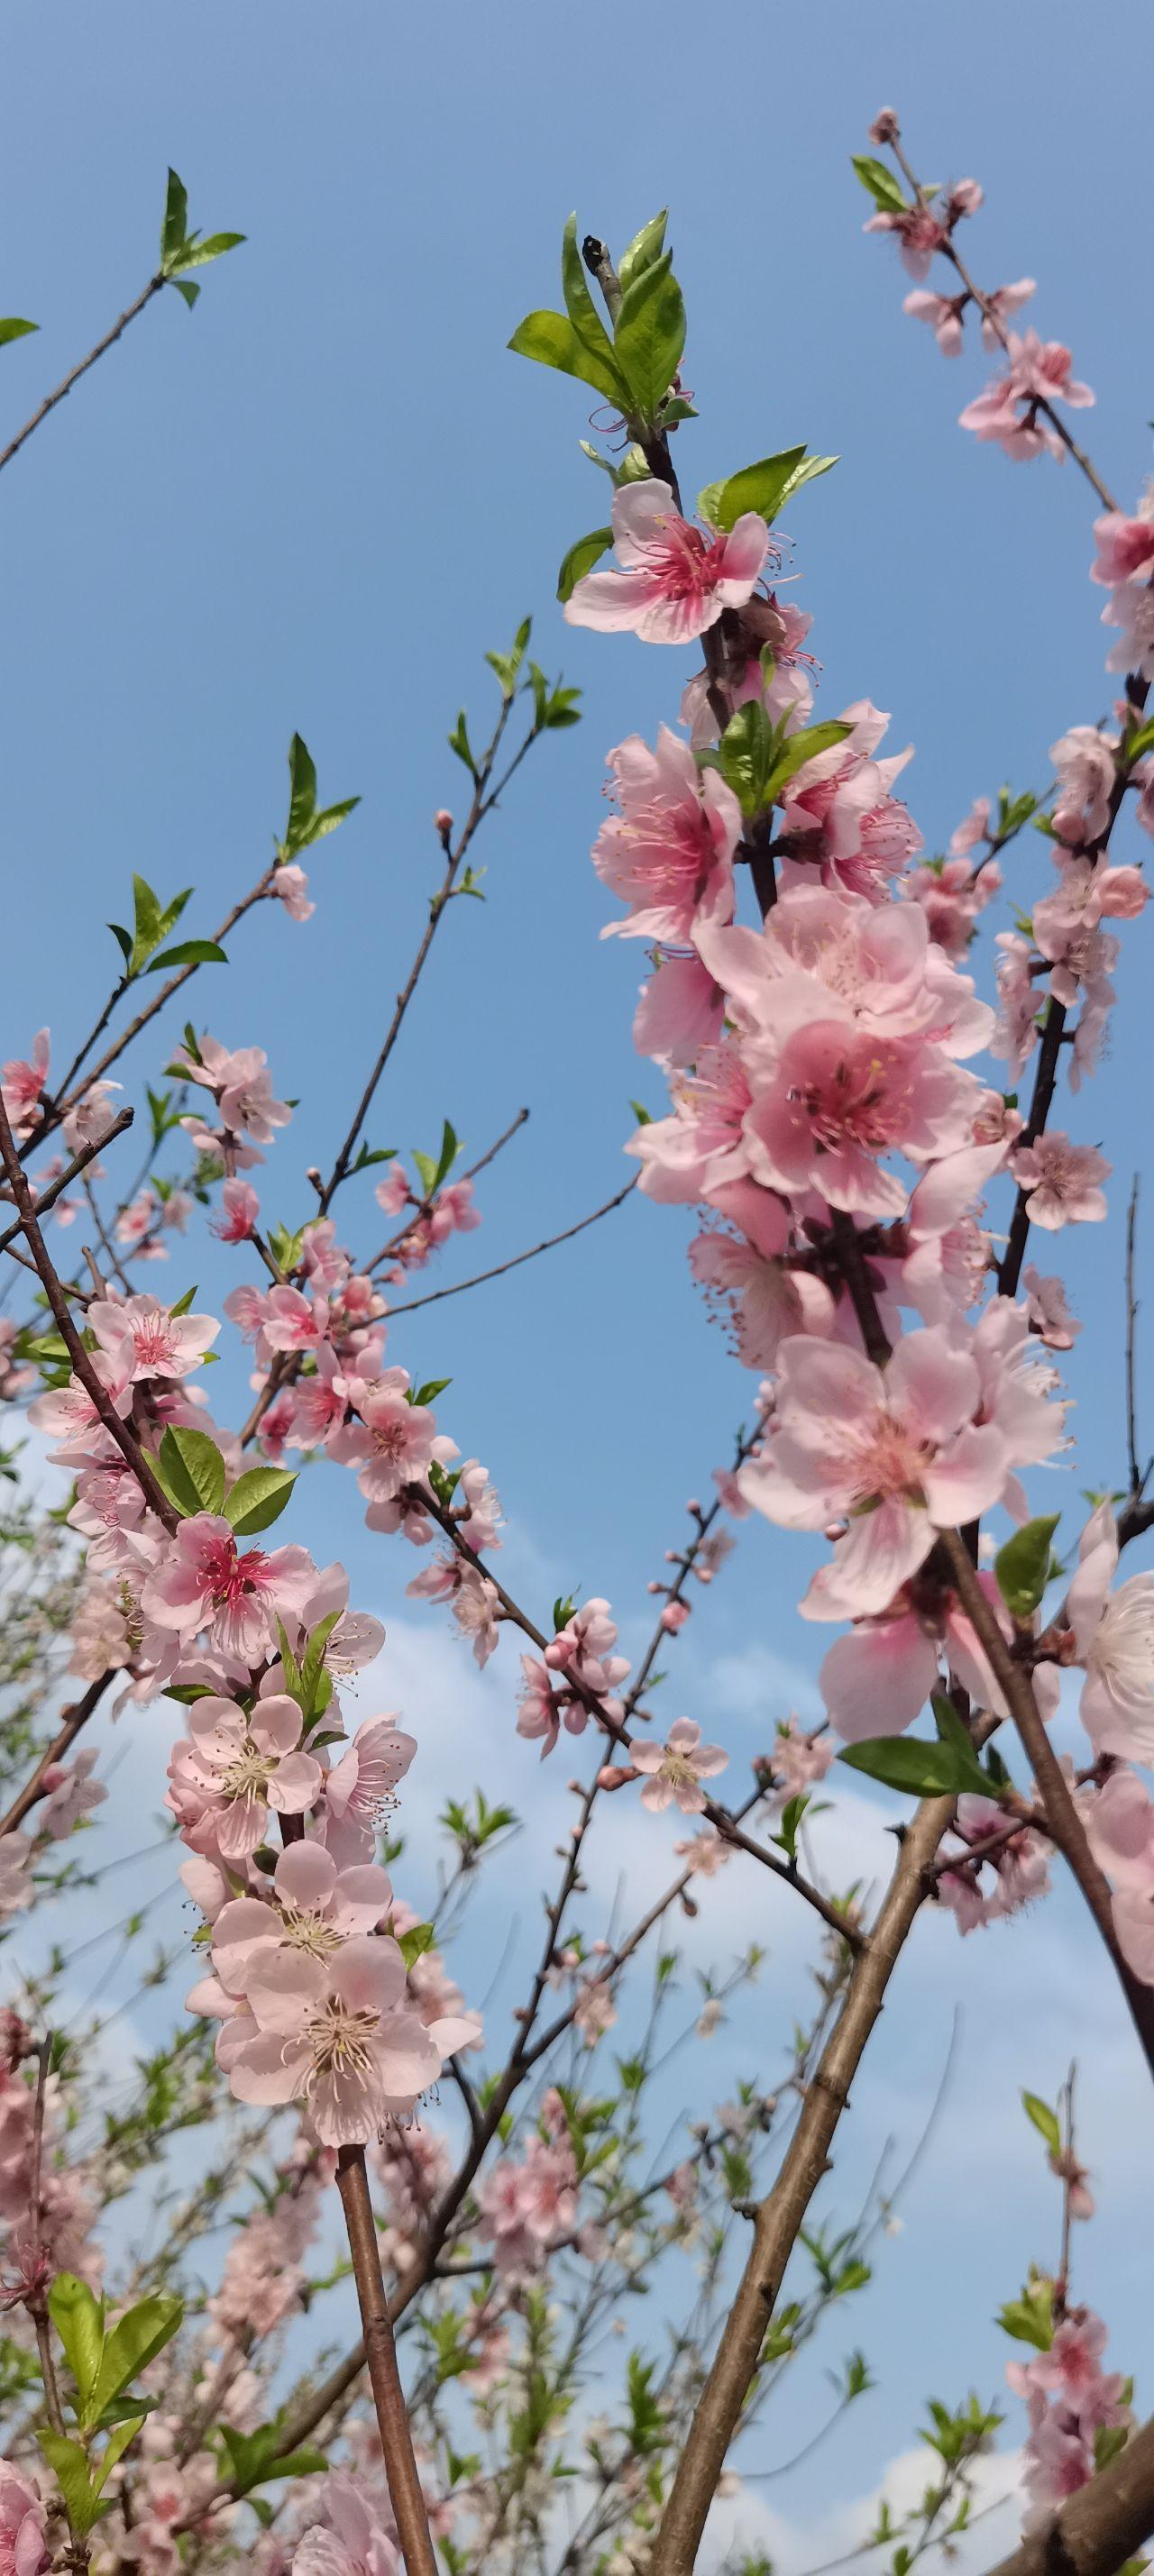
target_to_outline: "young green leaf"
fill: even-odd
[[[941,1741],[952,1749],[960,1769],[966,1776],[966,1785],[974,1793],[990,1796],[991,1784],[983,1770],[970,1735],[949,1696],[942,1691],[931,1694],[931,1705]]]
[[[1051,2154],[1060,2155],[1062,2145],[1060,2125],[1056,2112],[1038,2097],[1024,2090],[1020,2096],[1023,2107],[1029,2119],[1042,2136]]]
[[[224,1502],[226,1477],[223,1458],[209,1434],[188,1427],[170,1425],[163,1435],[155,1465],[161,1484],[182,1516],[189,1517],[201,1512],[219,1513]]]
[[[62,2272],[55,2277],[47,2294],[48,2312],[59,2336],[75,2384],[80,2418],[98,2379],[104,2348],[104,2302],[96,2298],[87,2284],[74,2275]]]
[[[667,210],[663,209],[636,234],[621,255],[618,265],[618,278],[623,291],[628,289],[635,279],[656,261],[663,251],[667,221]]]
[[[104,2407],[120,2395],[176,2333],[183,2319],[184,2303],[180,2297],[156,2294],[145,2297],[126,2312],[106,2337],[101,2369],[91,2398],[89,2420],[96,2423]]]
[[[626,390],[615,365],[606,361],[583,340],[567,317],[549,310],[538,310],[528,314],[507,343],[510,350],[592,386],[618,409],[627,407]]]
[[[613,543],[613,532],[611,527],[601,527],[574,542],[564,557],[558,574],[557,597],[563,604],[569,600],[577,583],[600,559]]]
[[[85,2451],[78,2441],[48,2430],[38,2429],[37,2438],[53,2471],[64,2501],[73,2538],[83,2540],[100,2517],[99,2495],[93,2484]]]
[[[436,1936],[434,1926],[428,1922],[423,1922],[409,1928],[406,1932],[398,1937],[398,1943],[407,1972],[416,1961],[434,1946]]]
[[[860,183],[871,196],[877,208],[885,212],[908,211],[908,202],[898,181],[886,164],[871,156],[851,155],[852,166]]]
[[[685,345],[686,317],[681,289],[672,273],[671,254],[666,251],[636,276],[623,295],[616,321],[614,347],[618,364],[627,382],[629,411],[650,422],[675,378]]]
[[[16,317],[7,317],[0,320],[0,345],[5,345],[38,330],[39,326],[32,321]]]
[[[742,469],[728,479],[706,486],[698,496],[698,513],[713,526],[729,531],[744,512],[754,511],[772,524],[787,489],[794,488],[794,479],[807,451],[803,445],[781,452]]]
[[[112,2430],[102,2458],[95,2470],[94,2484],[96,2495],[101,2494],[108,2477],[147,2420],[147,2410],[132,2411],[123,2415]]]
[[[161,267],[167,273],[169,263],[179,252],[185,243],[187,227],[187,192],[177,173],[169,167],[165,208],[161,231]]]
[[[571,214],[564,228],[562,250],[562,285],[569,320],[583,346],[601,363],[613,370],[615,363],[613,345],[591,294],[576,237],[576,214]]]
[[[224,1498],[221,1508],[237,1536],[253,1535],[272,1525],[286,1508],[296,1481],[295,1473],[284,1469],[265,1467],[250,1470],[241,1476]]]
[[[999,1550],[995,1560],[995,1574],[1002,1597],[1014,1618],[1021,1621],[1029,1620],[1042,1598],[1050,1575],[1051,1542],[1061,1514],[1039,1517],[1027,1523]]]
[[[177,253],[173,266],[182,272],[211,262],[246,240],[246,235],[234,232],[222,232],[200,239],[194,235],[185,248]]]
[[[892,1788],[920,1797],[960,1793],[972,1785],[969,1774],[951,1745],[915,1738],[896,1736],[868,1740],[848,1746],[837,1756],[842,1762]]]
[[[147,971],[152,974],[165,969],[213,962],[228,963],[226,953],[219,944],[209,939],[191,939],[164,950],[150,959]]]

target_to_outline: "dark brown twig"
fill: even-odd
[[[107,1130],[98,1140],[86,1145],[54,1183],[37,1196],[35,1203],[38,1215],[46,1213],[56,1201],[93,1160],[134,1123],[135,1111],[128,1106],[120,1112]],[[5,1251],[23,1229],[23,1222],[19,1220],[0,1234],[0,1252]]]
[[[36,411],[0,454],[0,470],[11,461],[54,408],[66,397],[81,378],[119,339],[128,326],[167,282],[161,273],[152,276],[136,300],[126,308],[112,327],[69,372],[57,387],[43,399]]]

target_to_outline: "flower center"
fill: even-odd
[[[341,1947],[341,1938],[332,1925],[314,1910],[285,1905],[283,1909],[285,1934],[290,1944],[312,1956],[325,1957]]]
[[[222,1774],[222,1789],[227,1798],[249,1797],[261,1794],[277,1767],[276,1757],[265,1757],[260,1755],[251,1741],[246,1741],[244,1751]]]
[[[313,2052],[314,2063],[306,2084],[306,2093],[310,2093],[319,2081],[328,2076],[366,2080],[373,2072],[372,2042],[379,2027],[379,2017],[375,2012],[351,2010],[339,1997],[329,1996],[321,2011],[308,2023],[308,2040]]]

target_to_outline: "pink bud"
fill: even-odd
[[[600,1789],[610,1791],[618,1789],[636,1776],[631,1765],[604,1765],[598,1773],[597,1784]]]
[[[441,808],[437,810],[434,816],[434,827],[439,836],[444,840],[453,828],[453,818],[449,810]]]
[[[675,1633],[684,1625],[690,1614],[690,1607],[684,1600],[669,1601],[661,1616],[660,1626],[668,1633]]]

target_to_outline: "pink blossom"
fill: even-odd
[[[629,1660],[613,1653],[618,1631],[611,1614],[609,1601],[596,1595],[575,1611],[544,1651],[544,1662],[549,1671],[565,1673],[571,1680],[599,1699],[613,1693],[630,1670]]]
[[[353,1935],[325,1957],[287,1948],[249,1963],[245,1989],[249,2012],[223,2028],[217,2050],[236,2099],[269,2106],[305,2098],[310,2126],[323,2145],[365,2142],[392,2112],[406,2109],[440,2074],[443,2055],[417,2014],[405,2002],[405,1970],[400,1951],[393,1940]]]
[[[380,2505],[366,2497],[351,2478],[329,2471],[321,2495],[322,2521],[311,2527],[297,2543],[291,2562],[291,2576],[401,2576],[402,2563],[392,2527],[382,2523]]]
[[[1031,1223],[1055,1231],[1067,1223],[1099,1221],[1107,1215],[1107,1201],[1100,1185],[1110,1174],[1112,1167],[1094,1148],[1074,1146],[1064,1132],[1051,1130],[1038,1136],[1030,1146],[1018,1148],[1011,1158],[1011,1169],[1020,1189],[1027,1192],[1027,1210]]]
[[[283,862],[277,866],[273,882],[273,893],[282,903],[291,920],[302,922],[311,917],[315,910],[315,904],[308,899],[308,878],[306,872],[296,862]]]
[[[357,1397],[360,1419],[349,1422],[330,1442],[332,1456],[358,1469],[358,1487],[370,1506],[394,1500],[404,1485],[426,1477],[433,1460],[444,1462],[456,1455],[455,1444],[436,1434],[436,1418],[429,1408],[408,1402],[409,1378],[404,1369],[388,1368]]]
[[[574,2024],[587,2047],[592,2047],[616,2023],[617,2017],[608,1977],[592,1975],[583,1980],[579,1988],[574,2008]]]
[[[771,1187],[794,1194],[813,1187],[835,1208],[883,1218],[902,1215],[908,1194],[903,1180],[879,1167],[878,1157],[895,1149],[919,1162],[954,1152],[969,1142],[976,1089],[973,1078],[936,1051],[913,1039],[887,1039],[817,1019],[787,1037],[771,1074],[759,1080],[744,1126],[746,1149],[754,1176]]]
[[[1154,1765],[1154,1572],[1133,1575],[1112,1594],[1109,1588],[1118,1563],[1118,1538],[1112,1507],[1107,1503],[1097,1507],[1079,1538],[1079,1563],[1069,1586],[1067,1616],[1075,1638],[1075,1656],[1085,1672],[1080,1708],[1081,1719],[1097,1749]]]
[[[905,892],[923,908],[931,938],[954,964],[963,961],[974,935],[977,917],[1002,886],[1001,869],[991,860],[975,871],[964,857],[956,857],[911,871],[905,881]]]
[[[835,1748],[827,1733],[807,1733],[792,1716],[785,1724],[778,1727],[770,1757],[776,1799],[786,1802],[807,1792],[827,1775],[834,1758]]]
[[[1048,1845],[1040,1834],[1022,1825],[972,1868],[944,1871],[937,1882],[939,1900],[954,1912],[961,1935],[1010,1915],[1049,1891]],[[965,1849],[998,1834],[1010,1821],[1002,1808],[979,1797],[966,1795],[959,1799],[953,1831],[964,1848],[957,1854],[948,1846],[943,1856],[963,1860]],[[985,1872],[991,1873],[992,1889],[987,1894]]]
[[[1062,840],[1079,846],[1097,839],[1107,828],[1116,776],[1115,747],[1093,726],[1076,726],[1051,746],[1049,755],[1055,769],[1059,793],[1052,814],[1054,828]]]
[[[20,1140],[29,1136],[42,1119],[41,1096],[47,1081],[50,1059],[50,1032],[44,1027],[37,1034],[33,1042],[30,1060],[10,1059],[0,1069],[0,1097],[15,1136]]]
[[[832,1560],[813,1580],[802,1606],[804,1616],[827,1618],[883,1611],[932,1550],[938,1528],[961,1526],[988,1510],[1001,1496],[1014,1466],[1048,1454],[1061,1437],[1062,1411],[1045,1403],[1041,1373],[1021,1366],[1027,1318],[1007,1300],[995,1299],[968,1341],[940,1326],[914,1332],[901,1341],[884,1376],[861,1352],[797,1336],[781,1344],[776,1411],[760,1456],[742,1467],[738,1478],[747,1501],[785,1527],[820,1530],[845,1513],[851,1523]]]
[[[664,725],[659,729],[656,752],[634,735],[608,756],[620,811],[603,824],[593,851],[593,864],[601,880],[632,906],[626,921],[607,925],[605,932],[676,942],[688,941],[699,917],[718,921],[732,918],[734,903],[733,855],[742,834],[742,817],[737,798],[714,769],[699,770],[691,750]]]
[[[641,1793],[642,1803],[655,1812],[663,1811],[673,1799],[683,1813],[699,1813],[705,1808],[706,1798],[701,1783],[718,1775],[728,1764],[728,1755],[718,1746],[700,1745],[700,1728],[692,1721],[682,1717],[674,1722],[665,1746],[635,1740],[629,1751],[634,1769],[644,1775],[646,1784]]]
[[[273,1097],[265,1052],[255,1046],[230,1051],[206,1033],[199,1041],[195,1058],[187,1049],[176,1049],[174,1064],[189,1079],[211,1090],[218,1100],[225,1129],[237,1134],[247,1129],[258,1146],[272,1142],[275,1130],[288,1123],[292,1113],[287,1104]]]
[[[1107,671],[1126,673],[1133,671],[1147,680],[1154,679],[1154,584],[1130,581],[1113,590],[1102,612],[1102,623],[1122,629],[1120,641],[1111,648],[1106,660]]]
[[[186,1801],[190,1792],[200,1805],[200,1816],[184,1833],[194,1848],[216,1850],[230,1863],[245,1859],[266,1840],[270,1808],[277,1814],[302,1815],[318,1800],[323,1774],[315,1757],[300,1748],[301,1714],[298,1704],[287,1695],[258,1696],[249,1714],[228,1699],[210,1696],[198,1700],[188,1713],[189,1739],[175,1746],[170,1775]]]
[[[808,1332],[826,1338],[833,1329],[835,1303],[829,1288],[818,1277],[800,1268],[788,1269],[780,1260],[763,1257],[752,1245],[715,1229],[698,1235],[689,1247],[690,1269],[700,1284],[730,1304],[735,1329],[737,1357],[745,1367],[761,1370],[774,1368],[781,1340],[788,1335]]]
[[[1098,552],[1089,577],[1098,584],[1112,589],[1137,577],[1149,577],[1154,571],[1154,510],[1148,498],[1133,518],[1119,512],[1109,512],[1094,521],[1093,530]]]
[[[22,1910],[32,1903],[34,1891],[29,1873],[33,1847],[30,1838],[21,1831],[12,1830],[0,1838],[0,1917]]]
[[[942,1660],[979,1705],[1009,1714],[971,1623],[953,1593],[930,1589],[924,1600],[917,1597],[916,1588],[899,1594],[881,1617],[856,1623],[827,1653],[818,1678],[831,1723],[844,1740],[854,1741],[901,1732],[913,1722],[942,1680]],[[981,1577],[989,1604],[1008,1639],[1013,1633],[993,1577]]]
[[[394,1162],[386,1177],[375,1186],[374,1196],[378,1204],[387,1215],[398,1215],[407,1204],[412,1193],[408,1176],[400,1162]]]
[[[183,1521],[169,1543],[165,1558],[144,1583],[142,1602],[146,1617],[162,1630],[172,1629],[184,1641],[206,1628],[213,1644],[250,1667],[275,1648],[277,1621],[297,1614],[317,1574],[307,1551],[299,1546],[283,1546],[269,1555],[254,1547],[239,1553],[233,1530],[225,1517],[202,1512]]]
[[[781,835],[789,851],[782,869],[782,886],[798,882],[798,870],[820,867],[822,880],[879,904],[887,900],[890,879],[901,872],[922,848],[921,834],[906,808],[890,791],[912,755],[910,750],[880,759],[873,758],[890,719],[865,699],[845,708],[842,719],[852,727],[849,739],[810,760],[786,787]]]
[[[397,1787],[417,1752],[415,1740],[401,1729],[394,1715],[383,1715],[362,1724],[326,1779],[326,1846],[334,1849],[334,1826],[342,1858],[365,1858],[373,1851],[377,1832],[395,1805]]]
[[[253,1185],[234,1178],[225,1180],[221,1192],[222,1216],[214,1222],[211,1229],[222,1242],[235,1243],[251,1239],[259,1218],[260,1208],[258,1195]]]
[[[1038,403],[1061,401],[1075,408],[1093,404],[1095,397],[1088,386],[1071,378],[1071,352],[1060,342],[1043,343],[1032,328],[1023,335],[1008,334],[1009,365],[960,415],[960,426],[973,430],[980,440],[995,440],[1013,460],[1031,459],[1045,448],[1060,458],[1065,450],[1052,426],[1039,414]]]
[[[567,622],[608,631],[634,631],[645,641],[680,644],[710,628],[727,608],[740,608],[750,597],[771,551],[765,521],[755,512],[744,513],[727,534],[695,527],[678,515],[669,485],[657,479],[630,483],[616,490],[611,511],[615,547],[622,570],[588,574],[578,581],[564,611]]]
[[[516,1724],[518,1734],[529,1741],[541,1741],[542,1760],[554,1749],[562,1722],[573,1733],[583,1732],[588,1721],[588,1713],[583,1704],[569,1693],[555,1690],[549,1669],[534,1657],[522,1654],[521,1665],[523,1680],[518,1694],[519,1712]]]
[[[950,857],[964,856],[990,836],[991,804],[988,798],[981,797],[976,799],[969,812],[952,834],[949,845]]]
[[[1049,1348],[1056,1350],[1069,1349],[1082,1329],[1081,1323],[1068,1313],[1064,1283],[1058,1276],[1041,1277],[1036,1268],[1028,1265],[1023,1274],[1023,1286],[1026,1292],[1030,1327]]]
[[[988,351],[995,352],[1004,346],[1003,334],[1009,317],[1021,309],[1036,291],[1036,281],[1028,276],[998,288],[986,298],[982,316],[981,335],[983,344]]]
[[[896,237],[904,266],[913,277],[921,280],[928,274],[933,258],[948,242],[947,226],[922,203],[899,210],[879,210],[863,225],[863,231],[891,233]]]
[[[51,2555],[46,2536],[46,2514],[37,2486],[7,2459],[0,2462],[0,2576],[40,2576],[51,2565]]]
[[[638,1052],[667,1066],[691,1064],[704,1047],[715,1044],[721,1033],[724,1014],[724,995],[698,957],[667,955],[657,951],[657,972],[642,986],[633,1024],[633,1041]]]
[[[74,1156],[88,1145],[100,1143],[108,1133],[116,1115],[111,1095],[122,1087],[117,1083],[94,1082],[88,1086],[83,1095],[63,1121],[64,1138]]]
[[[90,1777],[99,1757],[95,1748],[81,1750],[71,1767],[53,1763],[43,1775],[42,1787],[48,1793],[40,1817],[41,1827],[55,1840],[68,1837],[82,1818],[106,1800],[108,1793],[104,1784]]]
[[[710,1822],[689,1839],[674,1844],[676,1855],[685,1860],[688,1870],[695,1874],[711,1877],[730,1860],[734,1848]]]
[[[640,1186],[644,1193],[661,1202],[690,1204],[732,1182],[748,1178],[751,1166],[743,1124],[753,1096],[740,1053],[733,1041],[727,1038],[702,1049],[692,1074],[679,1075],[672,1089],[673,1115],[641,1126],[625,1149],[642,1163]]]
[[[922,319],[933,328],[937,344],[942,354],[952,358],[961,354],[964,336],[962,315],[968,298],[964,292],[955,296],[947,296],[916,288],[903,299],[903,310],[912,317]]]
[[[133,1384],[157,1378],[182,1379],[201,1365],[204,1354],[219,1334],[219,1321],[206,1314],[173,1314],[152,1295],[136,1294],[119,1301],[98,1298],[88,1307],[87,1320],[103,1350],[126,1370]]]

